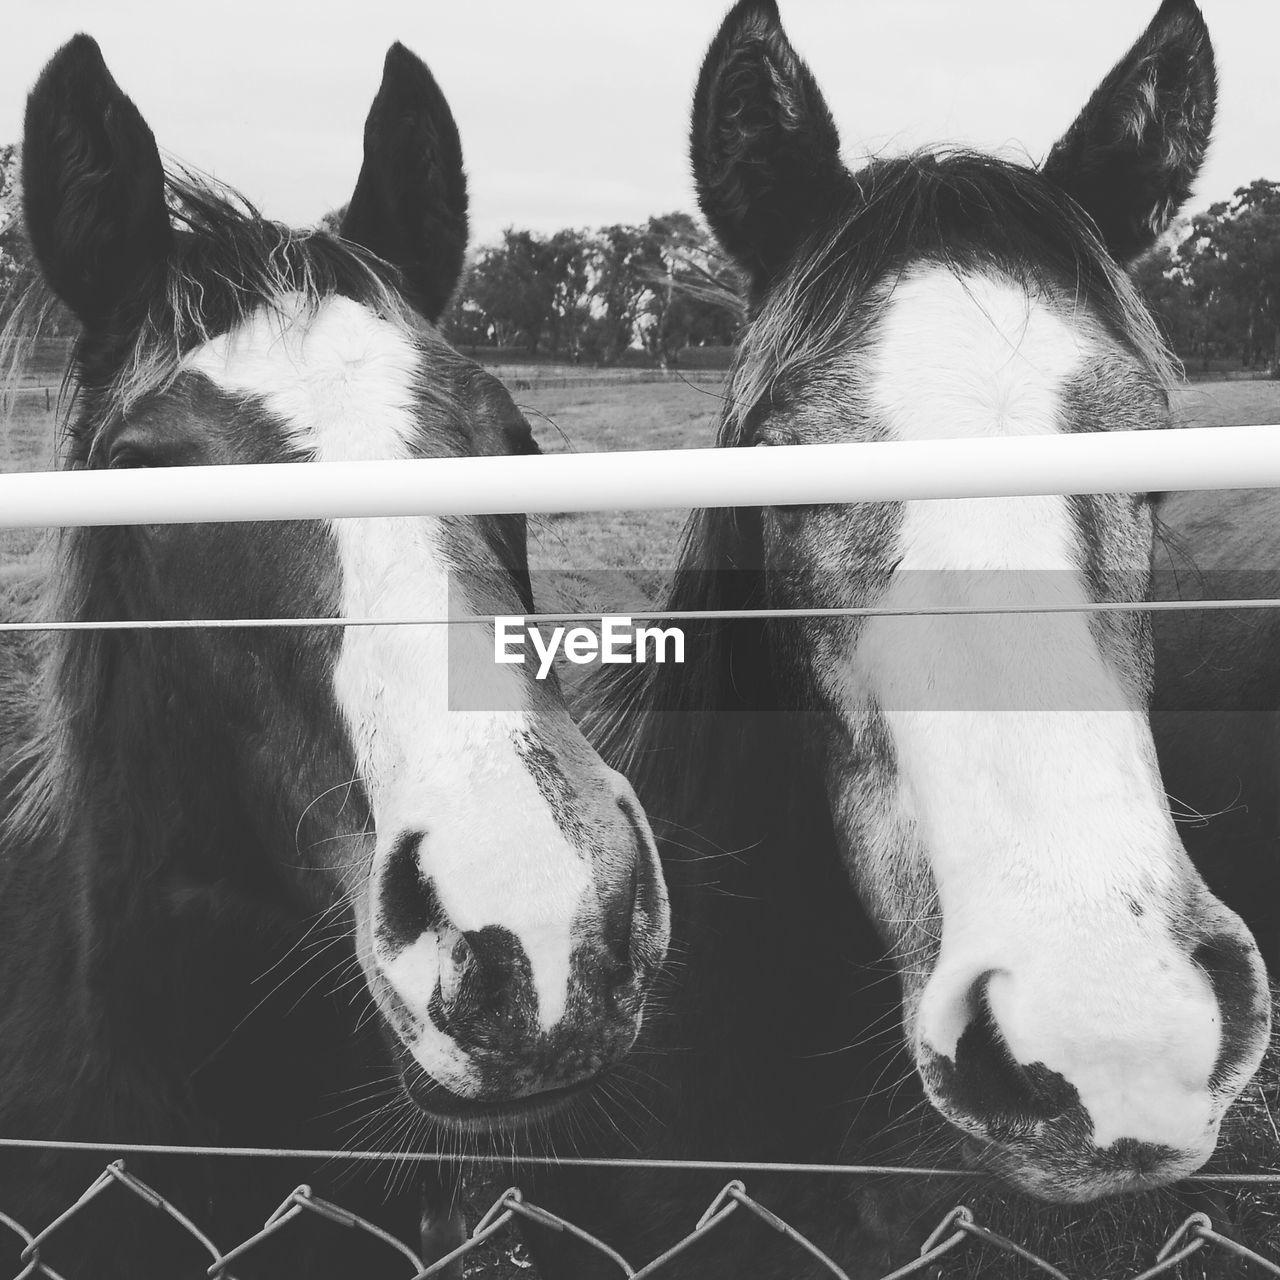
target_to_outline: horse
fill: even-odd
[[[630,1050],[666,946],[669,911],[653,836],[629,784],[586,744],[555,685],[493,663],[491,628],[385,625],[168,629],[146,623],[196,619],[435,618],[532,612],[524,518],[414,518],[66,528],[59,533],[40,618],[83,623],[140,622],[139,628],[62,631],[0,650],[0,1135],[31,1140],[338,1150],[381,1141],[390,1150],[465,1150],[543,1126]],[[390,48],[365,128],[363,165],[337,234],[291,229],[263,218],[245,198],[189,170],[163,167],[151,129],[108,71],[97,43],[81,34],[53,56],[28,98],[22,166],[26,226],[43,285],[79,318],[62,464],[71,470],[536,453],[530,426],[495,379],[451,349],[435,327],[463,270],[468,196],[456,123],[428,67],[399,43]],[[209,1258],[156,1214],[141,1229],[130,1210],[96,1201],[50,1237],[40,1257],[64,1272],[134,1280],[204,1275]],[[213,1158],[160,1164],[131,1156],[128,1165],[227,1249],[253,1234],[291,1185],[289,1168]],[[71,1205],[106,1158],[6,1150],[0,1165],[2,1210],[35,1231]],[[236,1275],[373,1275],[367,1244],[323,1226],[245,1255]],[[354,1172],[322,1166],[346,1207],[416,1241],[421,1206],[407,1169]],[[479,691],[486,710],[453,710],[455,690]]]
[[[605,668],[587,696],[583,724],[606,757],[630,777],[659,835],[673,911],[671,980],[627,1070],[634,1107],[620,1110],[616,1155],[725,1162],[715,1171],[563,1169],[530,1175],[529,1195],[642,1266],[685,1237],[740,1162],[932,1168],[930,1176],[740,1173],[749,1193],[857,1280],[871,1280],[907,1263],[961,1199],[980,1223],[1081,1276],[1141,1269],[1193,1206],[1253,1243],[1276,1236],[1274,1207],[1178,1184],[1203,1167],[1274,1166],[1280,1147],[1268,1107],[1277,1094],[1267,970],[1244,911],[1276,964],[1277,897],[1257,898],[1276,854],[1274,717],[1254,716],[1250,737],[1204,736],[1200,722],[1277,650],[1274,624],[1204,668],[1227,622],[1217,613],[1161,620],[1159,686],[1149,601],[1157,547],[1163,584],[1177,577],[1178,503],[1142,494],[763,507],[693,512],[662,611],[734,611],[737,615],[686,625],[686,664]],[[1168,0],[1039,167],[953,148],[877,157],[855,173],[840,160],[838,131],[816,81],[787,38],[773,0],[738,0],[706,53],[693,103],[691,157],[703,215],[745,276],[752,311],[728,379],[717,442],[726,449],[1167,427],[1173,364],[1126,271],[1168,225],[1189,193],[1209,141],[1217,83],[1209,34],[1192,0]],[[659,1268],[664,1278],[806,1280],[834,1273],[770,1224],[740,1210]],[[1172,804],[1231,807],[1237,773],[1262,799],[1225,875],[1215,821],[1196,837],[1199,868],[1180,837]],[[592,1246],[532,1227],[528,1233],[545,1280],[617,1274]],[[929,1274],[1025,1275],[1023,1258],[967,1239]],[[844,616],[742,617],[742,610],[854,610]]]

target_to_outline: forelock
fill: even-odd
[[[730,376],[718,444],[731,447],[745,442],[750,412],[789,383],[802,384],[866,337],[903,274],[914,265],[929,261],[963,275],[981,271],[1011,278],[1039,296],[1059,299],[1088,323],[1101,326],[1168,395],[1177,380],[1177,364],[1126,273],[1108,253],[1091,219],[1079,206],[1030,167],[967,151],[929,151],[873,163],[855,176],[847,204],[800,248],[789,269],[761,300],[739,344]]]

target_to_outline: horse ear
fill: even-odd
[[[1181,208],[1202,165],[1210,140],[1216,100],[1214,57],[1208,31],[1194,0],[1166,0],[1132,49],[1103,80],[1074,124],[1051,151],[1041,172],[1068,193],[1092,215],[1113,257],[1127,264],[1150,248]]]
[[[757,294],[786,266],[803,238],[833,210],[849,185],[849,176],[839,157],[839,137],[834,121],[812,74],[796,54],[781,26],[775,0],[739,0],[725,19],[704,60],[694,100],[691,136],[691,159],[701,209],[718,240],[748,273]]]
[[[443,313],[461,274],[468,236],[466,184],[458,129],[444,96],[425,64],[398,42],[386,54],[382,83],[365,124],[363,166],[341,227],[341,234],[399,268],[425,315],[434,322]]]
[[[54,55],[29,95],[25,120],[22,165],[24,213],[32,249],[48,284],[90,329],[101,326],[127,301],[145,296],[166,259],[172,238],[164,187],[164,173],[153,135],[132,101],[120,89],[106,67],[98,43],[84,34],[75,36]]]

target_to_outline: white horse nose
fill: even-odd
[[[1181,1150],[1203,1146],[1216,1119],[1209,1085],[1219,1049],[1219,1015],[1206,976],[1189,967],[1152,998],[1160,1004],[1159,1018],[1132,1026],[1106,1008],[1108,1001],[1088,983],[1077,984],[1072,1001],[1050,990],[1043,973],[996,970],[967,981],[944,972],[922,1002],[920,1032],[924,1047],[951,1065],[940,1091],[952,1118],[990,1137],[1029,1122],[1055,1119],[1080,1106],[1088,1116],[1095,1145],[1106,1149],[1122,1138]]]
[[[1081,1159],[1106,1157],[1112,1173],[1136,1186],[1171,1180],[1197,1169],[1212,1153],[1223,1112],[1258,1065],[1269,1031],[1267,987],[1258,951],[1242,925],[1215,901],[1215,932],[1189,951],[1170,934],[1156,937],[1136,925],[1128,938],[1117,928],[1110,946],[1071,949],[1068,937],[1046,936],[1037,951],[984,964],[981,946],[948,956],[946,946],[920,1000],[916,1023],[917,1048],[923,1079],[936,1106],[953,1124],[990,1144],[1052,1145],[1070,1131]]]

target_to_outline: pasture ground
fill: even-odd
[[[548,453],[703,447],[712,445],[721,402],[722,375],[708,372],[691,381],[582,387],[522,385],[514,395]],[[530,529],[530,561],[534,571],[554,571],[562,598],[540,601],[542,607],[589,610],[608,607],[592,596],[596,570],[615,571],[651,598],[675,561],[685,511],[650,511],[553,515],[533,520]],[[1178,394],[1177,411],[1180,424],[1200,426],[1280,423],[1280,382],[1193,383]],[[20,393],[9,415],[0,422],[0,472],[34,471],[52,467],[55,453],[55,413],[46,410],[42,394]],[[45,535],[35,530],[0,530],[0,619],[19,615],[46,555]],[[536,1274],[521,1249],[502,1237],[469,1259],[468,1275],[497,1280],[536,1280]],[[502,1189],[497,1184],[477,1183],[469,1188],[468,1201],[473,1221]]]

